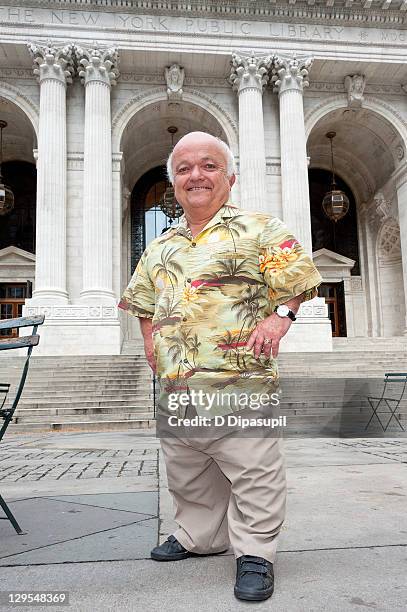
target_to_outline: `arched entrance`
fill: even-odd
[[[174,103],[163,99],[147,105],[133,115],[124,128],[120,146],[123,153],[124,169],[122,176],[122,189],[124,196],[122,222],[122,271],[122,288],[127,285],[142,252],[150,240],[159,235],[169,222],[159,207],[159,202],[168,184],[166,175],[165,164],[172,147],[181,137],[192,131],[204,131],[219,137],[230,145],[226,131],[215,116],[203,107],[186,100]],[[128,316],[121,321],[125,340],[136,340],[140,337],[137,323]],[[174,139],[167,130],[171,125],[178,128]]]
[[[0,216],[0,319],[8,319],[21,316],[25,299],[30,297],[35,275],[35,228],[36,206],[36,168],[32,150],[36,145],[36,135],[30,119],[21,108],[7,97],[2,96],[3,85],[0,89],[0,119],[8,124],[3,131],[3,156],[2,173],[5,184],[11,189],[14,195],[14,207],[8,212]],[[18,336],[17,330],[8,330],[7,335]]]
[[[392,175],[404,153],[404,143],[400,134],[387,118],[368,107],[356,109],[344,107],[345,101],[327,103],[326,115],[319,111],[319,117],[310,131],[307,147],[310,158],[310,169],[309,173],[312,222],[315,260],[325,281],[320,290],[322,295],[344,302],[337,307],[342,310],[342,321],[337,319],[333,326],[336,330],[335,335],[361,336],[400,335],[404,325],[404,314],[392,311],[393,322],[384,324],[384,287],[379,278],[378,236],[384,223],[391,217],[397,218],[397,203],[392,179]],[[350,209],[346,217],[335,224],[324,217],[321,206],[324,193],[329,190],[329,174],[331,166],[330,144],[325,134],[331,130],[337,132],[334,142],[335,168],[339,186],[349,195]],[[396,273],[387,276],[392,292],[399,293],[400,274]],[[386,212],[379,206],[379,199],[386,199]]]

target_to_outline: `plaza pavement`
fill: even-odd
[[[149,550],[174,529],[171,502],[166,486],[165,469],[153,431],[134,430],[125,432],[39,434],[35,435],[7,434],[0,448],[0,492],[10,505],[26,534],[18,537],[7,520],[0,520],[0,609],[9,610],[142,611],[197,611],[274,610],[279,612],[371,610],[392,612],[407,609],[407,439],[291,439],[286,441],[288,488],[288,513],[281,537],[275,570],[276,588],[273,597],[266,602],[251,604],[237,601],[233,595],[235,561],[231,552],[215,557],[196,558],[174,563],[157,563],[149,559]],[[4,591],[69,591],[70,606],[12,607],[6,603]]]

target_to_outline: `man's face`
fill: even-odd
[[[235,176],[227,178],[227,165],[224,152],[215,139],[204,135],[192,135],[183,138],[175,147],[172,162],[174,174],[174,186],[176,198],[187,214],[193,214],[200,210],[214,215],[228,199],[231,187],[235,180]]]

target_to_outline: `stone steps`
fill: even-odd
[[[18,421],[9,426],[15,431],[80,430],[98,430],[125,429],[153,426],[153,386],[151,372],[142,355],[119,355],[121,356],[35,357],[31,358],[29,374],[16,416]],[[385,350],[377,352],[370,350],[335,350],[331,353],[282,353],[278,359],[284,397],[284,412],[295,417],[295,427],[312,430],[312,426],[337,419],[336,413],[341,405],[344,377],[360,379],[376,377],[381,381],[386,371],[407,371],[407,351],[389,350],[387,344],[382,344]],[[3,355],[0,359],[0,381],[12,382],[11,400],[24,363],[24,357],[10,357],[6,360]],[[330,402],[323,402],[315,387],[315,379],[332,379],[329,385]],[[351,413],[355,420],[365,420],[369,413],[362,409],[353,413],[353,408],[346,406],[342,411],[342,419]],[[401,409],[402,418],[405,423],[405,410]],[[333,379],[339,379],[337,386]]]

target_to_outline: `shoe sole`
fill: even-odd
[[[274,587],[273,587],[262,593],[253,593],[241,591],[235,588],[234,590],[234,594],[237,599],[249,601],[262,601],[268,599],[272,595],[274,591]]]
[[[189,552],[187,553],[181,553],[177,555],[165,555],[161,556],[151,552],[150,556],[152,560],[165,562],[168,561],[175,561],[182,560],[193,557],[203,557],[219,555],[225,553],[228,549],[215,553],[201,554]]]

